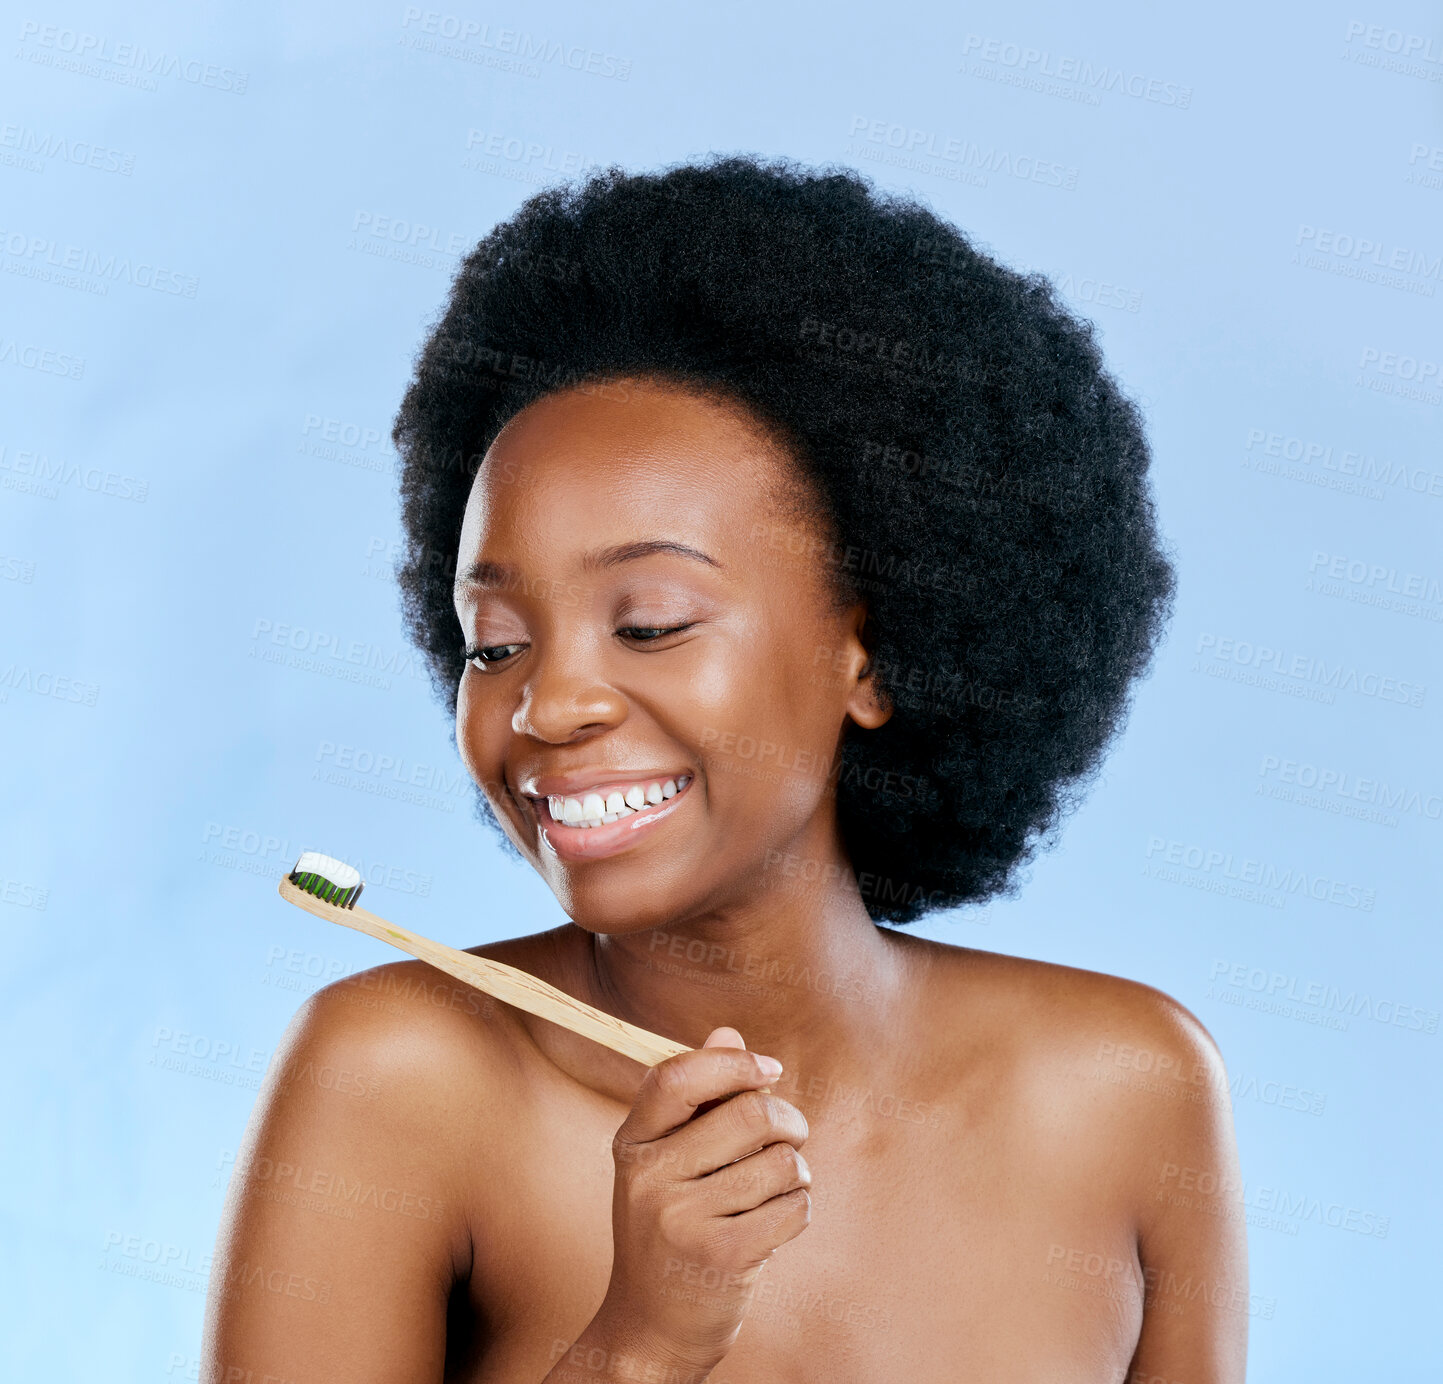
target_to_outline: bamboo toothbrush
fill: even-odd
[[[558,1024],[649,1066],[691,1049],[596,1009],[516,967],[477,957],[410,932],[354,904],[364,885],[357,869],[318,852],[304,852],[292,872],[280,879],[279,892],[284,898],[317,917],[353,928],[390,944],[481,991],[514,1006]]]

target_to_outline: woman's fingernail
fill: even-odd
[[[780,1076],[784,1070],[781,1062],[771,1056],[757,1056],[757,1062],[764,1076],[769,1079],[774,1079]]]

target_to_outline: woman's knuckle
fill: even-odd
[[[758,1133],[771,1128],[773,1124],[773,1116],[772,1103],[769,1097],[758,1092],[746,1092],[734,1098],[732,1104],[734,1116],[747,1133]]]
[[[779,1144],[774,1147],[784,1151],[781,1155],[780,1160],[784,1176],[788,1179],[789,1183],[796,1183],[809,1177],[807,1166],[798,1151],[791,1144]]]
[[[658,1092],[664,1096],[685,1099],[687,1098],[689,1083],[686,1067],[682,1064],[672,1061],[666,1061],[651,1069],[649,1076]]]

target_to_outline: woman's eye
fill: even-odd
[[[477,646],[466,648],[463,652],[465,660],[482,668],[505,661],[526,646],[519,644],[504,644],[492,646]]]
[[[667,635],[681,632],[691,627],[690,622],[675,626],[666,627],[629,626],[619,629],[617,633],[629,639],[642,643],[652,642]]]
[[[463,648],[463,660],[484,672],[507,662],[528,646],[522,642],[509,644],[468,646]],[[666,627],[650,626],[626,626],[617,630],[617,634],[630,642],[644,645],[662,641],[668,636],[683,632],[691,627],[692,621],[684,624]]]

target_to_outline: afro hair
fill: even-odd
[[[491,441],[516,412],[554,390],[637,377],[674,382],[743,404],[787,448],[824,508],[828,542],[818,548],[841,588],[865,599],[872,671],[895,713],[879,730],[846,729],[836,782],[840,832],[871,917],[894,924],[1017,889],[1019,869],[1077,802],[1124,718],[1132,682],[1146,670],[1171,608],[1175,573],[1159,542],[1147,473],[1151,458],[1139,410],[1105,370],[1091,324],[1065,309],[1046,277],[1009,270],[913,198],[880,193],[856,171],[719,154],[648,175],[610,168],[532,196],[460,263],[444,311],[423,344],[391,434],[400,455],[405,554],[398,568],[404,621],[453,717],[465,659],[451,596],[463,514],[473,478]]]

